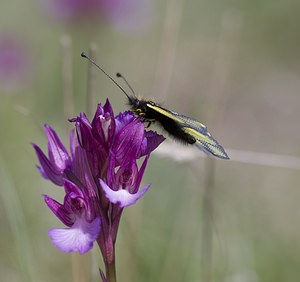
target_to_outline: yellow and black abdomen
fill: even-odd
[[[178,140],[184,143],[193,144],[196,142],[196,139],[190,134],[184,131],[182,124],[176,117],[173,112],[167,110],[154,104],[148,104],[146,113],[145,114],[145,119],[150,121],[151,122],[157,122],[172,136]]]
[[[148,122],[150,126],[151,122],[157,122],[172,136],[176,139],[184,143],[189,144],[193,144],[206,153],[211,154],[217,157],[224,159],[229,159],[229,158],[223,147],[217,142],[207,130],[206,126],[199,122],[191,118],[166,109],[162,107],[151,101],[140,100],[136,98],[132,98],[130,102],[132,109],[144,122]]]

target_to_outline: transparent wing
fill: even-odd
[[[148,106],[154,109],[158,112],[176,121],[181,126],[183,131],[188,134],[192,136],[196,139],[195,145],[201,150],[208,154],[211,154],[217,157],[224,159],[229,159],[229,158],[223,147],[216,141],[208,131],[205,125],[191,118],[163,108],[157,106],[149,105]]]
[[[207,130],[205,127],[205,131],[204,133],[202,128],[202,132],[193,128],[184,126],[183,129],[185,132],[193,136],[196,140],[195,145],[200,149],[206,153],[211,154],[217,157],[224,159],[229,159],[229,158],[223,147],[215,140]]]
[[[208,131],[206,126],[198,121],[186,116],[173,112],[170,111],[170,114],[176,116],[177,121],[181,123],[183,131],[194,137],[196,139],[195,146],[196,146],[201,150],[208,154],[211,154],[217,157],[224,159],[229,159],[229,158],[223,147],[216,141]]]

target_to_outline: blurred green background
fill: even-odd
[[[92,42],[97,45],[96,59],[112,76],[118,71],[125,75],[137,93],[152,98],[173,110],[193,117],[206,124],[211,132],[224,147],[229,149],[232,160],[210,162],[195,150],[196,159],[181,161],[173,160],[187,148],[180,146],[167,156],[152,155],[143,182],[153,184],[147,195],[137,204],[126,209],[121,222],[117,245],[117,275],[120,282],[158,281],[291,282],[300,280],[300,197],[299,172],[300,142],[300,64],[299,1],[280,0],[250,1],[204,1],[188,0],[124,1],[120,9],[114,10],[114,5],[100,9],[86,9],[68,17],[38,1],[15,1],[2,2],[0,13],[0,181],[0,251],[0,281],[99,281],[98,267],[104,267],[97,246],[89,253],[82,256],[61,252],[52,245],[47,234],[49,228],[63,226],[44,204],[41,194],[46,193],[62,201],[61,189],[42,179],[35,167],[37,159],[29,142],[35,142],[46,150],[46,139],[42,130],[43,123],[49,123],[67,143],[67,118],[64,113],[63,96],[66,80],[62,71],[63,62],[72,61],[72,85],[75,106],[74,115],[87,110],[88,63],[79,56],[82,51],[88,51]],[[127,109],[125,96],[101,73],[97,72],[95,81],[96,101],[103,103],[108,96],[116,113]],[[259,165],[260,153],[269,153],[263,156],[271,165]],[[69,47],[63,47],[66,38],[72,39]],[[247,158],[243,157],[243,150],[248,152]]]

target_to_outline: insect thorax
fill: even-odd
[[[135,97],[131,97],[130,104],[132,110],[136,115],[141,116],[146,118],[148,112],[148,108],[147,105],[148,101],[142,100],[139,99]]]

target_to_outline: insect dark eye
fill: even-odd
[[[137,99],[136,99],[132,101],[132,105],[137,108],[138,106],[139,108],[140,103],[141,102]]]

